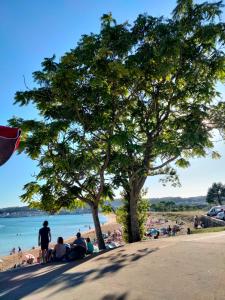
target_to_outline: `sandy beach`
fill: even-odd
[[[18,253],[12,255],[1,257],[0,264],[0,271],[4,271],[8,269],[13,268],[14,265],[17,264],[21,263],[27,253],[34,255],[37,258],[39,255],[40,247],[36,247],[35,249],[31,249],[23,250],[22,255],[20,258]],[[102,225],[102,231],[103,233],[107,233],[109,231],[113,232],[115,230],[120,228],[120,226],[116,221],[116,216],[113,214],[109,214],[105,217],[108,219],[106,223]],[[93,229],[86,231],[82,232],[82,236],[86,238],[86,237],[90,237],[91,240],[96,239],[96,236],[94,228]],[[68,237],[64,237],[65,244],[66,243],[70,243],[74,241],[76,232],[75,231],[74,236]],[[49,248],[53,248],[55,244],[51,243]]]
[[[168,213],[162,213],[150,212],[147,223],[145,228],[159,228],[157,229],[168,227],[169,224],[172,227],[178,223],[181,223],[180,230],[176,235],[186,235],[188,227],[193,227],[192,222],[193,216],[197,212],[190,212]],[[16,264],[21,263],[27,253],[34,255],[37,258],[39,255],[40,247],[37,247],[34,249],[23,250],[23,257],[19,258],[18,254],[11,255],[7,256],[1,258],[3,262],[0,262],[0,272],[12,268]],[[106,214],[107,222],[102,225],[102,232],[107,233],[108,231],[112,232],[117,229],[121,228],[121,225],[116,222],[116,216],[113,214]],[[96,236],[94,228],[90,230],[81,232],[83,237],[88,237],[92,240],[96,239]],[[66,243],[72,243],[76,237],[75,238],[76,232],[74,232],[74,236],[68,237],[63,237]],[[167,234],[159,237],[162,238],[167,238]],[[50,248],[54,248],[54,243],[50,244]],[[202,214],[199,211],[198,214]]]

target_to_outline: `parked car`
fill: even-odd
[[[213,207],[207,212],[207,216],[213,217],[215,216],[220,212],[224,210],[225,210],[225,206],[215,206]]]
[[[225,220],[225,212],[223,211],[218,212],[220,213],[216,213],[218,214],[214,217],[221,220]]]

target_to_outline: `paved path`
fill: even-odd
[[[25,269],[0,273],[0,299],[52,299],[69,300],[73,299],[86,300],[152,300],[193,300],[197,299],[201,300],[225,300],[225,232],[219,233],[203,234],[161,239],[132,244],[107,252],[80,264],[74,263],[59,264],[48,266],[32,266]]]

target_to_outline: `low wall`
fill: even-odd
[[[221,220],[211,217],[204,215],[203,214],[200,218],[200,220],[204,225],[204,227],[214,227],[225,226],[225,221]]]

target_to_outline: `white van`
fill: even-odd
[[[210,209],[207,213],[207,216],[211,216],[211,217],[215,216],[220,212],[224,210],[225,210],[225,205],[220,205],[222,206],[215,206]]]

